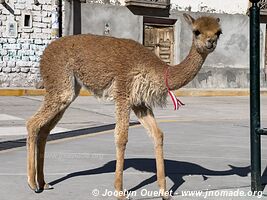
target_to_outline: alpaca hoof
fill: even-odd
[[[134,198],[130,197],[126,197],[124,196],[122,197],[117,197],[117,200],[132,200]]]
[[[118,198],[118,200],[132,200],[134,198],[128,197],[124,197],[122,198]]]
[[[36,193],[40,193],[43,192],[43,189],[37,188],[33,191]]]
[[[172,196],[167,196],[169,197],[163,197],[162,200],[173,200]]]
[[[44,190],[49,190],[54,189],[52,185],[51,187],[51,185],[46,183],[44,186]]]
[[[32,186],[28,183],[29,188],[36,193],[39,193],[43,191],[41,190],[35,186],[34,187]]]

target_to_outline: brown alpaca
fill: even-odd
[[[66,36],[51,43],[45,50],[40,63],[40,69],[46,91],[43,104],[35,115],[27,121],[28,137],[27,143],[28,153],[27,167],[28,173],[28,184],[36,192],[40,192],[45,189],[50,189],[49,185],[45,183],[43,170],[46,139],[49,133],[61,118],[64,112],[70,104],[77,97],[82,86],[93,92],[96,96],[114,100],[116,108],[116,124],[115,133],[116,155],[115,191],[123,191],[123,177],[124,155],[128,138],[129,116],[132,109],[143,126],[149,131],[154,141],[155,154],[156,158],[157,178],[160,190],[163,194],[166,191],[165,172],[163,154],[163,133],[158,127],[151,108],[156,105],[165,106],[168,92],[165,81],[165,75],[168,70],[168,81],[170,90],[175,90],[185,85],[193,79],[200,69],[209,53],[213,52],[217,44],[217,40],[222,32],[219,24],[219,20],[211,17],[201,17],[196,20],[186,13],[183,17],[192,28],[193,32],[193,43],[189,55],[178,65],[174,66],[170,66],[165,63],[143,46],[132,40],[101,36],[87,34],[87,35]],[[162,194],[163,199],[170,199],[170,196]],[[118,196],[118,199],[125,199],[125,196]]]

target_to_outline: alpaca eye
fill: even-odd
[[[194,30],[193,32],[195,36],[199,36],[201,34],[199,30]]]
[[[222,33],[222,31],[220,29],[219,32],[218,30],[216,34],[217,36],[218,38]]]

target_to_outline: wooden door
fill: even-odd
[[[156,54],[160,59],[169,64],[173,64],[173,54],[174,36],[173,26],[167,27],[161,27],[150,25],[145,25],[144,30],[144,46],[145,46]]]

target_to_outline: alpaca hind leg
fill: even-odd
[[[45,149],[46,141],[47,143],[47,138],[51,130],[55,127],[58,122],[62,117],[66,109],[65,109],[61,111],[50,121],[50,123],[41,129],[39,135],[40,135],[37,140],[37,151],[38,151],[36,156],[37,156],[36,160],[38,160],[36,167],[37,172],[36,173],[36,179],[40,190],[41,189],[47,190],[48,189],[52,189],[53,187],[48,184],[44,181],[44,171],[43,173],[44,165]]]
[[[55,127],[58,122],[62,117],[65,111],[72,101],[76,100],[75,99],[78,95],[80,91],[81,87],[79,84],[75,84],[75,90],[73,95],[71,92],[69,94],[70,96],[66,102],[65,100],[64,108],[57,114],[56,114],[54,118],[49,121],[49,123],[40,130],[40,135],[37,141],[37,150],[38,150],[37,155],[37,160],[38,160],[37,164],[37,168],[36,179],[39,186],[39,188],[46,190],[48,189],[52,189],[53,187],[46,183],[45,184],[44,177],[44,173],[43,171],[44,167],[45,147],[47,139],[47,137],[52,129]]]
[[[154,117],[153,111],[149,108],[144,105],[140,106],[135,106],[132,108],[134,112],[138,118],[140,122],[149,132],[153,139],[154,143],[154,147],[156,159],[157,179],[157,180],[160,190],[161,195],[164,200],[169,199],[171,199],[171,197],[166,190],[165,168],[164,166],[163,145],[163,134],[161,130],[160,130]]]
[[[115,180],[114,185],[116,192],[120,192],[118,193],[121,194],[123,190],[123,179],[124,159],[126,146],[128,139],[129,118],[129,111],[128,104],[118,104],[120,105],[116,105],[116,124],[115,133],[116,153],[116,163]],[[120,200],[127,199],[125,195],[125,194],[121,195],[119,195],[116,197]]]
[[[31,188],[37,192],[41,191],[45,185],[44,181],[42,181],[42,172],[43,171],[39,169],[42,168],[43,164],[44,155],[40,155],[44,152],[45,141],[49,132],[52,128],[49,126],[55,125],[60,112],[65,110],[71,102],[75,99],[76,95],[73,91],[64,91],[64,95],[52,95],[48,93],[45,97],[43,104],[37,113],[33,117],[28,120],[27,125],[28,134],[27,143],[28,156],[27,159],[28,183]],[[41,171],[40,173],[38,172],[39,176],[39,182],[36,182],[37,175],[37,171]]]

